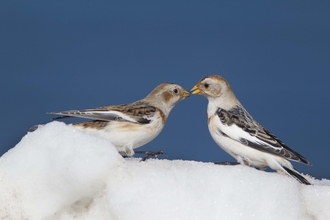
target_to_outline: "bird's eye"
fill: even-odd
[[[176,89],[173,90],[174,93],[178,93],[178,90]]]
[[[209,86],[209,84],[205,83],[204,86],[206,88],[210,87]]]

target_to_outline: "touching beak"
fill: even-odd
[[[182,96],[185,98],[190,96],[190,93],[186,90],[184,90]]]
[[[201,91],[197,86],[196,84],[191,90],[192,92],[192,94],[200,94],[201,92]]]

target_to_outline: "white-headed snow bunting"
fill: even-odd
[[[263,170],[268,166],[273,169],[281,173],[286,173],[293,177],[303,184],[310,185],[309,181],[295,170],[289,160],[300,162],[308,165],[312,165],[308,160],[301,155],[288,147],[284,143],[254,120],[237,99],[234,94],[228,82],[222,76],[213,75],[201,79],[192,89],[192,94],[200,94],[204,96],[208,99],[208,105],[207,109],[208,119],[208,127],[211,135],[215,142],[225,151],[232,156],[241,164],[254,166]]]
[[[189,96],[189,92],[184,89],[179,85],[171,83],[165,83],[158,86],[149,94],[144,98],[138,101],[129,104],[125,104],[101,107],[100,108],[81,110],[74,110],[55,112],[51,112],[48,114],[57,114],[62,116],[53,119],[61,119],[69,117],[76,117],[92,119],[92,121],[77,123],[72,125],[78,127],[85,131],[102,137],[107,139],[116,147],[119,152],[125,152],[128,157],[134,155],[134,149],[146,144],[152,140],[161,132],[172,109],[178,102]]]

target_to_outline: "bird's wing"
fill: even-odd
[[[264,128],[254,120],[244,108],[240,106],[235,106],[235,107],[227,111],[223,109],[219,108],[216,113],[220,120],[222,124],[219,129],[224,134],[230,138],[240,142],[245,145],[260,151],[278,156],[283,157],[287,159],[296,161],[311,165],[311,163],[307,161],[307,159],[287,146],[279,139],[274,135]]]
[[[111,106],[98,108],[94,109],[80,110],[73,110],[57,112],[51,112],[48,114],[52,114],[63,115],[52,119],[56,120],[71,117],[77,117],[90,119],[94,120],[111,121],[120,121],[136,123],[147,124],[151,121],[156,111],[156,107],[145,105],[118,105],[116,106]]]

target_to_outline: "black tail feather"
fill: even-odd
[[[34,125],[33,127],[29,128],[29,131],[33,131],[37,130],[39,125]]]
[[[60,116],[52,118],[52,120],[60,120],[72,117],[73,116]]]
[[[311,183],[296,171],[294,170],[292,170],[284,166],[283,165],[284,170],[291,176],[294,178],[299,182],[306,185],[311,185]]]

